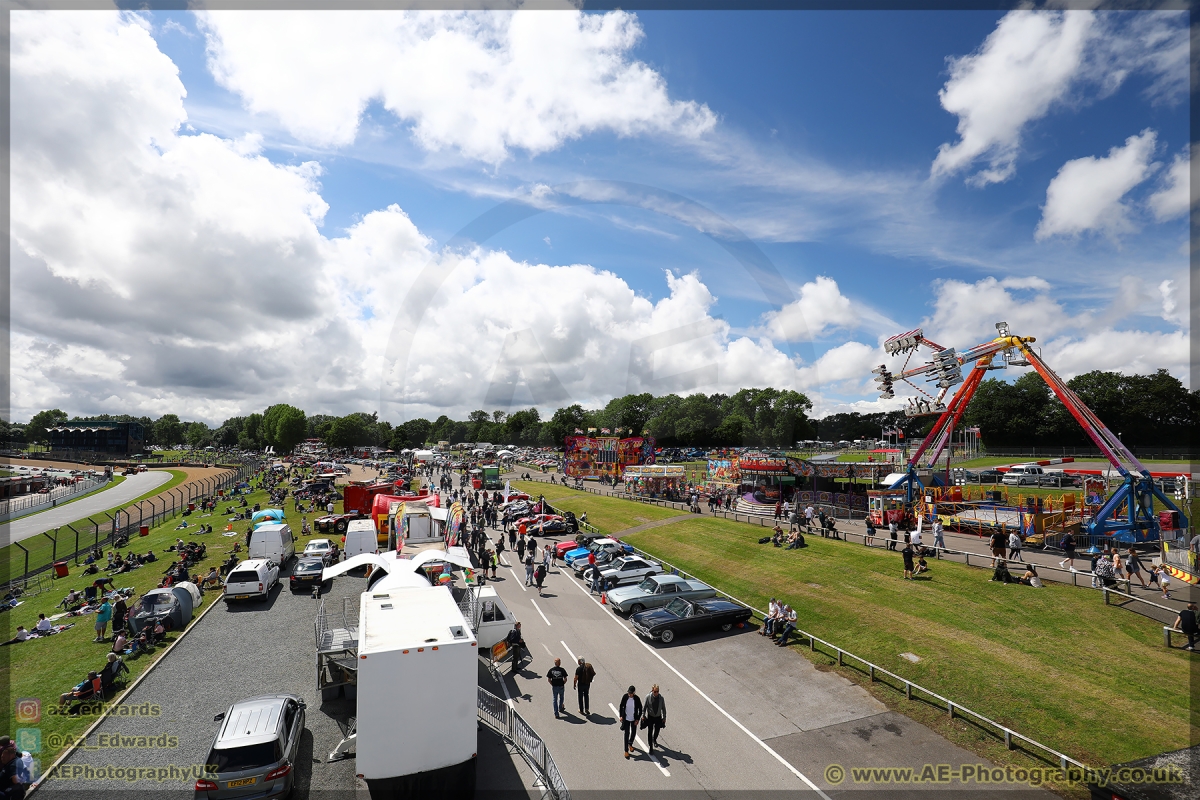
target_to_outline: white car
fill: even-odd
[[[606,589],[625,583],[636,583],[648,576],[662,573],[662,566],[655,562],[646,560],[638,556],[630,555],[615,560],[610,564],[601,568],[600,572],[602,584]],[[584,570],[584,579],[591,582],[593,569]]]
[[[333,544],[331,540],[322,538],[311,540],[306,546],[301,557],[312,557],[321,558],[325,565],[329,565],[336,561],[337,548]]]
[[[280,569],[278,564],[268,559],[248,559],[235,566],[233,570],[226,579],[224,590],[224,596],[227,602],[234,600],[266,599],[274,585],[278,584]]]

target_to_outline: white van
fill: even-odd
[[[345,541],[343,549],[344,559],[348,559],[364,553],[379,553],[378,539],[374,521],[370,519],[349,520],[345,536]]]
[[[280,565],[288,563],[295,555],[295,541],[289,526],[284,523],[270,523],[261,525],[252,533],[248,549],[248,556],[252,559],[268,559]]]
[[[1044,474],[1042,467],[1035,465],[1014,465],[1004,475],[1001,480],[1002,484],[1019,486],[1028,484],[1037,486],[1039,482]]]

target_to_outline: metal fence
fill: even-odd
[[[45,505],[54,505],[59,500],[87,492],[108,482],[108,479],[95,479],[90,478],[65,486],[56,487],[45,493],[33,493],[0,501],[0,517],[4,517]]]
[[[477,713],[480,722],[516,747],[523,758],[539,776],[552,796],[558,800],[570,800],[570,792],[544,742],[536,732],[506,701],[478,686],[477,691]]]
[[[12,546],[24,553],[24,565],[20,576],[14,576],[7,584],[9,588],[22,588],[37,574],[50,570],[55,562],[71,560],[78,564],[79,558],[99,548],[107,547],[124,538],[131,540],[138,536],[142,527],[153,527],[182,513],[192,504],[212,496],[221,490],[230,488],[254,474],[256,467],[252,465],[243,465],[226,473],[190,482],[165,490],[153,497],[112,513],[102,512],[96,515],[99,520],[88,517],[78,529],[71,523],[39,534],[50,542],[49,558],[43,563],[31,563],[31,549],[21,542],[11,542]],[[28,537],[24,542],[42,541],[36,537]],[[36,552],[39,557],[44,555],[44,547]]]

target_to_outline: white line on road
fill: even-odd
[[[572,663],[577,663],[578,659],[564,641],[560,640],[560,642],[566,650],[569,655],[571,659]]]
[[[512,575],[516,584],[523,592],[527,591],[524,585],[522,584],[520,579],[512,568],[510,566],[509,571]]]
[[[732,722],[748,736],[825,800],[832,799],[801,772],[714,701],[681,673],[655,650],[646,643],[632,630],[624,625],[620,619],[607,613],[605,617],[611,619],[620,627],[693,689],[715,709]],[[601,604],[576,581],[568,581],[576,586],[600,608]]]
[[[548,654],[551,657],[552,661],[555,657],[553,653],[545,643],[542,643],[544,648]]]
[[[642,740],[640,735],[635,734],[635,742],[648,755],[650,759],[660,770],[666,777],[670,777],[670,773],[663,765],[658,758],[648,752],[649,748]],[[609,702],[609,706],[619,721],[621,716],[614,705]]]
[[[531,603],[541,616],[547,625],[547,626],[551,626],[551,623],[535,601],[531,599]]]

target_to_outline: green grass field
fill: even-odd
[[[810,536],[808,548],[790,552],[756,544],[762,530],[720,519],[698,518],[628,535],[627,540],[762,610],[773,595],[797,608],[802,628],[1090,765],[1108,765],[1183,747],[1189,743],[1189,653],[1164,650],[1160,625],[1135,614],[1103,604],[1095,591],[1056,584],[1039,589],[991,583],[988,571],[947,562],[934,562],[928,579],[903,581],[899,554]],[[578,512],[586,501],[590,519],[601,514],[612,529],[620,529],[623,515],[645,514],[644,507],[625,500],[593,496],[559,499],[560,506]],[[1028,763],[1025,757],[994,746],[996,740],[966,731],[956,741],[1002,763]],[[943,710],[928,716],[921,706],[879,692],[901,712],[932,721],[949,736],[955,731],[935,723],[946,716]],[[923,660],[915,665],[899,657],[911,651]],[[819,654],[814,659],[824,666],[830,662]],[[867,684],[856,672],[846,674]]]
[[[41,702],[43,750],[38,757],[44,765],[49,765],[63,746],[46,747],[51,736],[65,742],[65,737],[77,737],[94,721],[94,717],[52,715],[46,710],[56,705],[58,696],[85,678],[87,672],[102,667],[112,639],[105,643],[93,643],[95,617],[89,615],[58,620],[56,624],[75,622],[75,627],[51,637],[11,645],[6,648],[10,698],[36,698]],[[129,547],[143,553],[152,550],[160,557],[158,561],[114,578],[117,588],[134,586],[136,597],[158,585],[174,554],[164,552],[178,537],[188,541],[203,541],[207,547],[207,558],[191,572],[204,573],[227,558],[235,542],[243,541],[248,522],[233,522],[238,537],[227,537],[220,535],[227,523],[224,514],[215,513],[209,516],[193,514],[185,518],[193,525],[212,524],[215,533],[200,536],[190,533],[194,528],[175,530],[182,518],[175,517],[151,529],[149,536],[132,539]],[[82,576],[82,567],[71,566],[71,576],[56,581],[53,590],[25,600],[23,604],[7,612],[13,631],[18,623],[30,628],[37,622],[39,612],[49,616],[62,611],[56,607],[70,588],[80,589],[91,584],[95,576]],[[124,676],[130,683],[166,649],[164,644],[152,653],[125,658],[132,674]],[[297,551],[302,550],[310,537],[300,536],[300,518],[288,503],[284,516],[297,536]],[[0,720],[6,732],[21,726],[14,718],[14,703],[8,703]],[[267,508],[267,492],[259,491],[246,496],[249,504],[260,503]],[[208,608],[221,594],[217,591],[208,591],[198,612]],[[166,638],[172,642],[179,634],[173,633]]]
[[[0,582],[5,582],[24,573],[26,556],[19,546],[12,544],[0,549]],[[31,569],[51,562],[55,549],[53,542],[45,536],[40,535],[23,540],[20,544],[29,551],[28,560]],[[172,476],[165,484],[126,503],[106,509],[110,515],[148,498],[153,497],[187,480],[187,474],[177,470],[168,470]],[[66,525],[59,528],[59,545],[57,549],[60,554],[73,551],[75,547],[75,538]],[[86,533],[95,530],[92,523],[86,516],[69,524],[81,532],[80,547],[86,543]],[[106,518],[101,512],[90,516],[100,524],[102,538]]]
[[[618,500],[560,486],[549,486],[543,483],[518,481],[512,485],[536,499],[540,495],[545,495],[547,501],[557,508],[561,503],[565,509],[574,511],[578,515],[587,512],[588,523],[605,533],[614,534],[629,528],[686,513],[674,509],[647,504]]]

